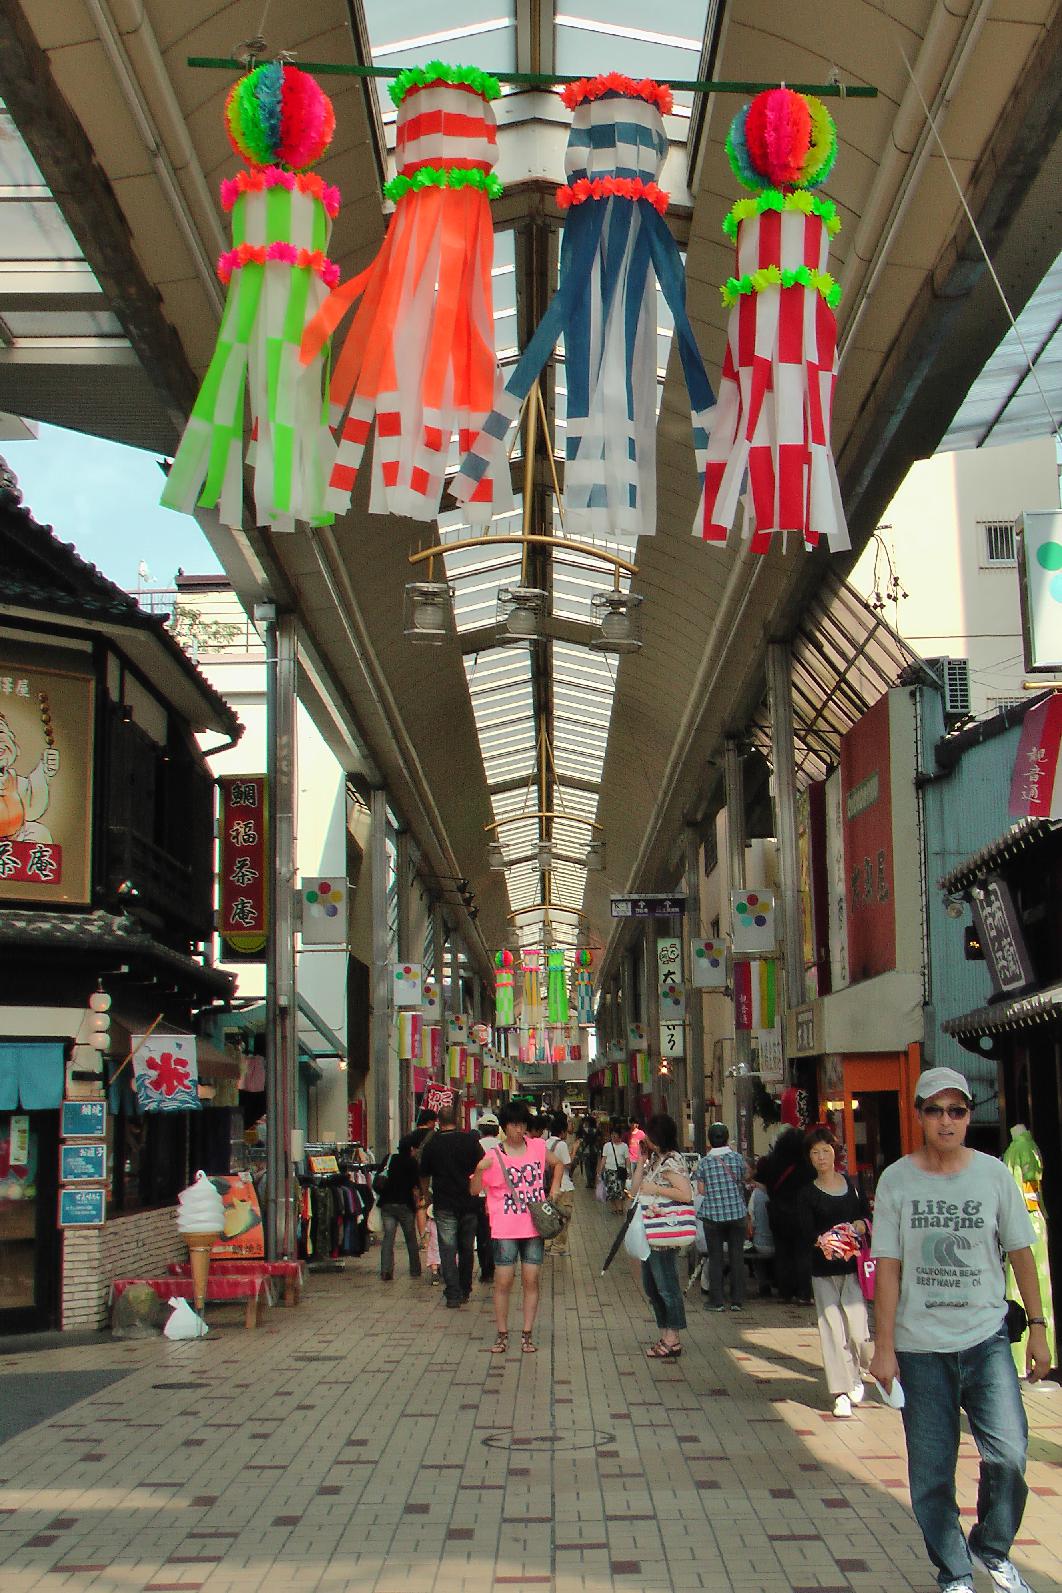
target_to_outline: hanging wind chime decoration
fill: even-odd
[[[576,1021],[580,1027],[592,1027],[594,1023],[592,978],[592,953],[584,948],[575,952],[574,989],[576,1012]]]
[[[736,246],[736,273],[722,288],[723,305],[730,309],[727,350],[709,436],[703,498],[695,526],[705,541],[726,541],[748,476],[751,550],[767,552],[773,531],[799,532],[809,550],[824,536],[833,552],[851,546],[829,437],[837,368],[836,308],[841,290],[827,270],[829,243],[841,226],[833,203],[810,192],[826,181],[837,154],[837,134],[832,118],[818,99],[782,87],[762,92],[734,118],[726,145],[733,172],[755,196],[736,202],[723,225]]]
[[[308,170],[327,150],[336,126],[332,104],[312,77],[290,64],[271,62],[256,67],[233,86],[226,101],[225,120],[230,142],[249,168],[221,183],[221,205],[231,216],[233,246],[218,262],[218,276],[228,290],[215,350],[160,498],[163,505],[189,514],[197,507],[218,508],[223,524],[241,528],[244,518],[244,462],[253,466],[256,523],[291,532],[297,520],[318,526],[332,521],[324,500],[333,445],[324,408],[324,364],[320,354],[306,365],[299,358],[304,329],[340,278],[338,268],[326,255],[332,223],[340,207],[339,191]],[[250,408],[249,444],[244,445],[245,411]]]
[[[566,1027],[569,1021],[569,1008],[565,964],[565,954],[562,948],[550,948],[547,952],[547,1022],[552,1027]]]
[[[685,308],[685,276],[679,252],[663,218],[669,196],[658,187],[669,145],[662,118],[672,107],[671,89],[647,80],[637,82],[616,73],[567,85],[561,97],[574,114],[565,160],[566,182],[556,197],[565,214],[558,290],[452,484],[453,496],[473,507],[486,480],[501,478],[507,457],[506,438],[559,339],[563,337],[567,398],[564,524],[571,534],[635,537],[656,531],[655,454],[657,410],[656,283],[669,306],[692,407],[698,470],[702,470],[711,390]]]
[[[514,986],[515,981],[513,953],[508,948],[495,953],[496,980],[495,997],[495,1025],[499,1028],[512,1028],[515,1024]]]
[[[316,359],[348,311],[359,304],[330,380],[331,415],[339,440],[329,475],[328,504],[335,512],[347,509],[374,418],[376,427],[369,508],[372,513],[392,513],[428,521],[438,515],[451,439],[455,434],[463,451],[490,411],[502,384],[494,347],[492,272],[494,235],[489,201],[503,190],[492,169],[498,160],[496,120],[490,102],[501,92],[497,80],[475,68],[434,63],[400,72],[389,91],[398,108],[395,176],[383,190],[396,207],[379,254],[365,271],[336,289],[308,329],[303,342],[303,359]],[[491,476],[484,476],[475,493],[474,517],[487,522],[497,510]],[[507,459],[498,476],[505,504],[513,502]]]

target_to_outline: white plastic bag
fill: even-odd
[[[209,1331],[207,1324],[192,1308],[188,1302],[181,1297],[170,1300],[171,1315],[163,1330],[164,1336],[172,1340],[184,1340],[205,1337]]]
[[[648,1261],[651,1251],[645,1232],[641,1206],[637,1205],[625,1232],[623,1244],[626,1251],[632,1258],[639,1262]]]

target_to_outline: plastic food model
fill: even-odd
[[[319,525],[331,522],[325,503],[328,467],[333,447],[324,408],[324,362],[320,354],[307,365],[299,359],[304,328],[339,278],[338,267],[326,256],[332,222],[340,207],[339,191],[308,170],[327,150],[336,124],[331,102],[311,77],[290,64],[271,62],[258,66],[234,85],[226,102],[226,127],[231,143],[249,168],[221,184],[222,207],[231,215],[233,247],[218,261],[218,275],[228,290],[215,350],[163,491],[162,504],[183,512],[218,507],[223,523],[239,528],[244,522],[244,462],[253,466],[256,523],[291,532],[297,520]],[[248,396],[250,412],[249,443],[243,441]]]
[[[850,546],[830,440],[832,405],[837,372],[836,308],[841,290],[827,270],[829,240],[841,228],[834,204],[811,193],[825,181],[835,160],[837,141],[833,119],[818,100],[781,87],[761,93],[733,119],[726,147],[735,175],[755,196],[735,203],[723,226],[736,245],[736,273],[722,288],[723,303],[730,309],[727,346],[717,404],[710,423],[703,497],[694,529],[707,541],[726,541],[747,482],[752,520],[747,528],[753,552],[767,552],[772,531],[798,532],[809,550],[825,537],[834,552]]]

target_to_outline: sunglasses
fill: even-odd
[[[945,1107],[940,1105],[928,1104],[921,1108],[922,1114],[926,1117],[933,1119],[939,1119],[945,1116],[956,1121],[961,1120],[969,1115],[970,1109],[969,1105],[952,1105]]]

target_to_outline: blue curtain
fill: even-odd
[[[20,1107],[26,1111],[59,1109],[63,1096],[64,1062],[64,1047],[62,1043],[48,1042],[0,1042],[0,1111],[16,1111]]]

